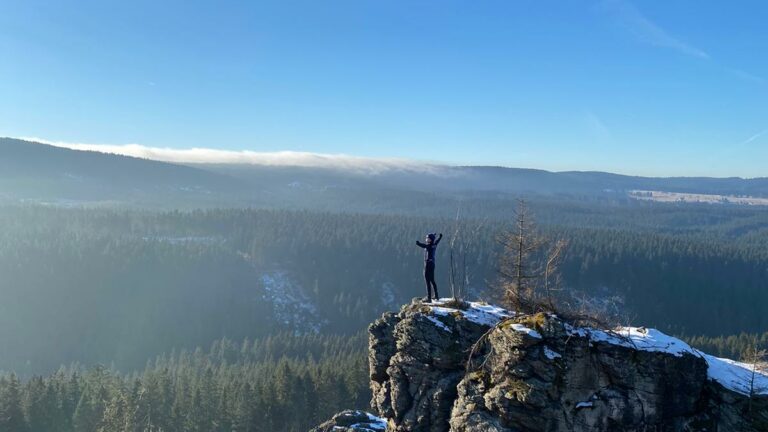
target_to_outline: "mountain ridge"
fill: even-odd
[[[632,176],[595,171],[569,171],[555,172],[538,169],[491,166],[444,166],[425,164],[422,168],[412,164],[397,170],[391,164],[380,170],[367,171],[356,168],[228,164],[174,163],[88,150],[75,150],[34,142],[0,137],[0,202],[38,202],[57,205],[107,205],[169,208],[232,207],[273,207],[357,212],[396,211],[408,213],[420,210],[407,203],[440,201],[453,212],[462,201],[507,202],[519,197],[580,201],[586,200],[630,204],[639,200],[634,191],[656,191],[686,194],[708,194],[704,201],[715,203],[746,204],[726,198],[730,196],[759,197],[758,204],[768,196],[768,178],[744,179],[736,178],[680,177],[661,178]],[[691,196],[690,202],[697,202],[702,197]],[[671,202],[681,202],[673,197]]]
[[[170,195],[182,196],[221,193],[240,187],[237,182],[221,174],[183,165],[172,164],[127,156],[114,155],[91,151],[74,150],[15,139],[0,138],[0,194],[22,199],[99,200],[157,200]]]

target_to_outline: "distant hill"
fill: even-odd
[[[359,212],[415,212],[420,202],[436,211],[435,204],[445,203],[446,208],[456,208],[455,202],[481,199],[488,202],[527,196],[628,201],[628,191],[643,190],[698,194],[768,197],[768,178],[753,179],[690,177],[661,178],[629,176],[602,172],[553,172],[533,169],[475,166],[408,165],[400,169],[393,166],[378,171],[346,170],[341,168],[223,164],[176,164],[103,153],[73,150],[9,138],[0,138],[0,200],[31,200],[64,205],[95,202],[171,207],[208,207],[212,206],[304,208],[334,211],[343,210]]]
[[[197,168],[137,158],[86,151],[78,151],[10,138],[0,138],[0,198],[63,202],[93,202],[104,201],[161,203],[166,200],[203,199],[214,194],[232,194],[243,190],[242,182],[226,176]]]
[[[199,164],[194,166],[261,183],[277,182],[311,187],[338,187],[354,189],[372,188],[405,190],[427,192],[458,192],[465,191],[500,192],[522,194],[567,194],[593,196],[625,195],[631,190],[652,190],[673,192],[768,197],[768,178],[744,179],[738,178],[680,177],[663,178],[631,176],[602,172],[578,171],[556,172],[532,169],[484,166],[449,166],[431,165],[417,171],[411,167],[401,170],[391,169],[371,174],[352,172],[331,168],[283,167],[251,165],[213,165]]]

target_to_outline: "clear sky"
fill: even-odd
[[[768,2],[648,1],[391,1],[192,1],[188,0],[74,1],[0,0],[0,135],[38,137],[56,141],[180,148],[198,147],[266,152],[286,150],[404,158],[460,164],[486,164],[562,170],[597,170],[650,175],[768,176]]]

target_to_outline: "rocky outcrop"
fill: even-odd
[[[505,322],[489,335],[488,344],[491,348],[484,366],[468,373],[459,386],[459,396],[455,402],[450,423],[451,430],[459,432],[484,430],[493,431],[519,430],[532,431],[592,431],[629,430],[633,431],[686,430],[698,419],[707,378],[707,364],[702,358],[688,352],[677,355],[664,352],[640,350],[630,345],[605,341],[595,342],[589,335],[573,333],[560,320],[543,315]],[[534,329],[536,333],[521,331],[519,327]]]
[[[387,313],[369,327],[369,360],[371,384],[373,395],[371,405],[381,416],[389,419],[391,431],[447,430],[452,407],[457,397],[457,386],[465,374],[465,366],[471,346],[489,329],[490,323],[499,321],[478,322],[464,319],[460,312],[448,312],[438,317],[433,308],[417,301],[405,307],[397,314]]]
[[[551,315],[516,316],[493,306],[475,303],[452,305],[446,302],[428,305],[415,300],[399,312],[385,314],[369,327],[369,359],[373,410],[387,421],[387,430],[394,432],[575,431],[768,431],[768,376],[759,375],[754,387],[744,383],[751,375],[745,365],[705,355],[679,340],[652,329],[624,328],[612,332],[574,327]],[[478,348],[470,362],[470,350],[479,340]]]

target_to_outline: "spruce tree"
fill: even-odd
[[[14,373],[8,379],[0,378],[0,431],[16,431],[25,432],[28,430],[22,407],[22,401],[21,386],[19,381]]]

